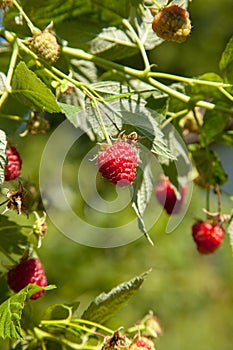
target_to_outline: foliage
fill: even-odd
[[[0,30],[0,53],[5,53],[0,59],[2,70],[0,74],[0,117],[3,121],[0,132],[0,179],[3,201],[1,205],[6,205],[0,217],[0,230],[1,236],[0,249],[4,257],[16,264],[25,254],[37,255],[46,231],[46,208],[50,212],[51,205],[59,211],[60,196],[55,204],[49,196],[41,199],[39,183],[31,183],[29,179],[21,178],[19,182],[6,183],[4,172],[7,164],[6,149],[19,135],[26,138],[39,133],[46,133],[50,127],[52,131],[69,123],[73,130],[89,137],[80,147],[79,151],[89,155],[86,145],[106,144],[110,146],[122,131],[128,135],[135,131],[138,136],[137,148],[140,158],[136,179],[129,191],[131,208],[126,207],[130,217],[136,215],[138,225],[133,231],[141,231],[152,246],[147,215],[154,190],[154,180],[160,170],[172,181],[178,198],[184,185],[192,186],[190,180],[207,192],[206,220],[214,220],[225,226],[229,233],[232,246],[232,214],[222,212],[221,197],[221,187],[228,182],[229,177],[216,150],[216,145],[223,144],[229,147],[233,146],[232,127],[233,114],[232,107],[232,85],[233,39],[229,40],[220,58],[219,73],[207,72],[197,77],[185,77],[159,72],[155,64],[151,64],[148,52],[157,48],[164,41],[152,31],[153,11],[158,11],[169,3],[188,8],[190,1],[154,1],[153,8],[148,1],[104,0],[71,1],[49,0],[37,2],[30,0],[23,0],[19,3],[15,0],[3,13],[3,26]],[[144,334],[148,334],[147,322],[143,321],[136,327],[125,330],[123,335],[106,327],[105,323],[123,307],[141,286],[146,274],[142,274],[129,281],[120,284],[109,292],[100,294],[78,318],[77,313],[79,303],[50,305],[41,319],[31,322],[26,314],[28,299],[39,287],[30,285],[12,296],[7,295],[0,307],[0,338],[12,338],[12,349],[99,349],[128,347],[139,330]],[[60,58],[53,64],[37,56],[30,44],[31,38],[47,31],[51,32],[59,46]],[[107,196],[112,192],[102,179],[97,178],[97,190]],[[65,141],[61,137],[53,151],[62,157]],[[212,188],[216,194],[217,213],[212,213],[210,198]],[[41,43],[40,49],[50,54],[53,48],[51,43]],[[52,194],[58,190],[51,185],[60,181],[57,176],[48,181]],[[80,200],[80,217],[85,221],[85,204]],[[140,57],[141,70],[134,63],[135,57]],[[29,219],[16,216],[21,210]],[[56,155],[49,166],[54,167]],[[107,243],[112,239],[108,233]],[[7,268],[2,264],[3,274]],[[54,286],[46,286],[47,291]]]

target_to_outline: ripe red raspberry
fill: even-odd
[[[206,221],[202,221],[195,223],[192,227],[192,235],[195,242],[197,246],[197,250],[202,254],[209,254],[213,252],[220,246],[223,241],[225,235],[225,231],[224,228],[217,223],[213,223]]]
[[[184,186],[181,190],[180,199],[177,199],[177,196],[175,190],[168,177],[165,177],[161,179],[161,180],[155,187],[155,195],[159,202],[164,208],[169,215],[179,213],[182,207],[186,193],[188,187]]]
[[[97,164],[100,172],[104,178],[116,185],[121,186],[126,186],[131,184],[135,180],[136,174],[136,170],[139,159],[137,150],[133,143],[132,139],[126,139],[122,138],[112,145],[107,147],[98,154],[97,160]]]
[[[129,348],[131,350],[155,350],[154,344],[149,338],[142,336],[144,337],[140,337],[137,341],[132,343]]]
[[[20,156],[16,148],[12,146],[10,148],[6,150],[7,159],[8,161],[6,167],[5,166],[6,172],[5,177],[5,181],[9,181],[15,179],[20,176],[22,161]]]
[[[29,284],[31,283],[40,286],[47,286],[47,278],[46,278],[43,266],[39,259],[33,258],[28,259],[24,259],[17,265],[8,271],[7,275],[8,285],[14,292],[18,292]],[[46,292],[43,290],[35,293],[29,299],[36,299],[42,296]]]
[[[170,5],[172,6],[165,7],[155,15],[152,24],[152,28],[155,33],[160,37],[165,40],[170,41],[174,41],[180,43],[184,42],[189,35],[191,30],[191,23],[189,18],[189,14],[187,10],[177,5]]]

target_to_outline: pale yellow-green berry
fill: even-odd
[[[45,29],[45,30],[35,35],[30,39],[29,44],[30,49],[40,58],[50,64],[54,63],[58,60],[60,51],[60,47],[57,42],[55,35],[51,33],[48,29]]]

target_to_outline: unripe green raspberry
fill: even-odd
[[[33,36],[30,40],[29,46],[32,51],[39,57],[45,61],[50,64],[54,63],[58,60],[59,56],[60,48],[57,42],[55,35],[51,33],[49,29],[45,29],[45,30]]]
[[[13,6],[13,0],[0,0],[0,9],[5,9],[5,8]]]
[[[154,19],[152,23],[152,28],[155,33],[164,40],[177,42],[180,43],[184,42],[189,35],[191,30],[191,23],[189,18],[189,14],[187,10],[177,5],[170,5],[172,6],[165,7],[155,15]]]

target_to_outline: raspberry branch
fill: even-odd
[[[86,52],[80,49],[73,48],[66,46],[62,48],[63,53],[75,58],[82,59],[95,63],[96,65],[105,69],[116,70],[123,73],[131,76],[149,84],[159,90],[166,93],[171,96],[189,105],[192,101],[190,96],[175,90],[153,78],[154,73],[147,70],[139,70],[113,62]],[[208,110],[217,110],[228,114],[233,115],[233,111],[231,109],[223,107],[207,101],[200,100],[195,103],[195,107],[196,106],[204,108]],[[197,83],[206,85],[213,86],[213,83],[216,84],[216,89],[217,88],[222,88],[229,87],[229,85],[217,85],[217,82],[210,82],[196,79],[173,76],[174,79],[181,82],[189,82],[190,84]],[[0,29],[0,36],[4,37],[7,41],[12,42],[16,39],[13,33]],[[34,59],[38,59],[36,55],[17,38],[17,43],[21,49],[28,53],[34,57]],[[75,84],[79,84],[79,86],[84,86],[84,84],[74,80]],[[69,82],[70,80],[69,76],[64,74]],[[55,73],[55,69],[53,66],[52,69]],[[172,77],[168,75],[168,79]],[[162,78],[161,73],[157,73],[161,76]],[[166,75],[164,72],[164,78]]]

